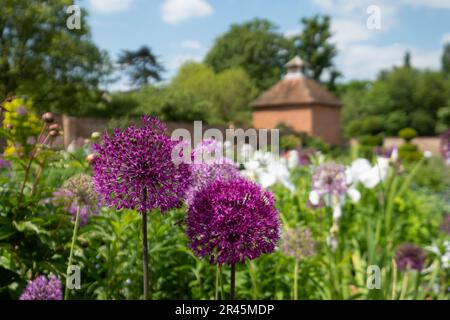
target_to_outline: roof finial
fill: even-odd
[[[285,66],[287,69],[287,73],[284,78],[298,78],[303,76],[304,64],[304,63],[301,58],[297,55],[286,64]]]

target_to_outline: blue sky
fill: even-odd
[[[337,45],[340,53],[335,61],[345,77],[341,80],[374,78],[380,69],[401,63],[405,50],[412,52],[412,65],[423,68],[439,68],[443,42],[450,42],[450,0],[361,0],[357,1],[345,0],[83,0],[79,3],[88,9],[90,14],[88,21],[91,26],[94,40],[100,48],[106,49],[114,59],[122,49],[136,49],[144,44],[150,46],[159,57],[167,70],[164,76],[169,79],[185,60],[201,60],[216,37],[228,30],[230,24],[243,22],[255,17],[266,18],[277,24],[281,32],[288,36],[300,31],[299,19],[320,13],[331,15],[332,21],[333,40]],[[375,4],[380,11],[380,29],[370,29],[365,25],[369,15],[365,10]],[[120,82],[109,89],[122,88],[125,84]]]

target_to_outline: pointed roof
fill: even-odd
[[[296,56],[285,65],[288,71],[284,78],[277,83],[250,105],[254,107],[277,106],[309,104],[318,104],[334,106],[341,106],[341,102],[331,93],[314,80],[304,76],[303,71],[304,64],[300,57]]]

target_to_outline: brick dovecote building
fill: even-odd
[[[334,145],[339,145],[341,142],[341,123],[340,114],[342,105],[338,99],[315,81],[305,76],[302,71],[304,65],[300,57],[296,57],[286,64],[287,74],[277,83],[251,104],[252,110],[253,126],[258,129],[266,128],[271,129],[282,123],[291,127],[299,132],[303,132],[314,137],[319,137],[328,143]]]

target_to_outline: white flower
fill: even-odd
[[[290,174],[286,159],[278,159],[274,153],[258,151],[252,153],[250,158],[244,163],[245,170],[243,170],[242,174],[256,181],[264,187],[267,188],[279,182],[293,193],[295,191],[295,187],[290,179]]]
[[[309,201],[310,201],[312,205],[316,206],[318,205],[320,200],[320,196],[318,192],[314,190],[310,192],[309,197]]]
[[[291,150],[287,152],[287,165],[289,169],[291,169],[297,167],[299,164],[299,156],[298,151],[294,150]]]
[[[426,150],[423,155],[424,155],[425,158],[431,158],[432,156],[432,152],[430,150]]]
[[[351,187],[347,190],[347,194],[354,203],[358,202],[360,200],[361,196],[360,192],[355,188]]]
[[[442,252],[440,248],[435,244],[431,246],[427,246],[425,249],[433,253],[438,257],[440,258],[442,267],[444,269],[449,269],[450,267],[450,241],[446,240],[448,241],[444,241],[443,245],[445,252]]]
[[[371,166],[370,162],[366,159],[360,158],[353,161],[351,165],[347,168],[346,173],[347,184],[355,184],[361,182],[365,187],[370,189],[373,188],[381,182],[385,180],[388,174],[389,170],[389,159],[381,157],[378,157],[375,165]]]

